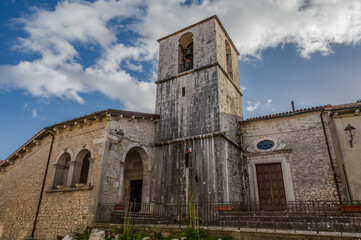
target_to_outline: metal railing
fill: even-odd
[[[193,61],[189,61],[191,62],[187,62],[179,65],[179,73],[193,69]]]
[[[267,204],[258,202],[246,203],[198,203],[195,207],[198,213],[196,217],[199,220],[200,226],[205,228],[209,226],[244,228],[255,228],[278,229],[321,231],[350,232],[361,232],[361,206],[347,202],[317,201],[307,201],[305,202],[288,202],[285,204]],[[190,219],[190,210],[188,204],[174,204],[151,203],[147,204],[127,204],[115,206],[115,204],[99,204],[96,221],[99,223],[114,223],[123,224],[126,220],[131,224],[172,225],[181,226],[189,225]]]

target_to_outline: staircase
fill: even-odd
[[[315,213],[298,213],[276,212],[267,212],[263,211],[255,212],[239,213],[235,211],[229,211],[227,212],[223,212],[219,214],[219,225],[224,226],[236,226],[242,228],[255,228],[278,229],[286,229],[316,231],[326,231],[349,232],[361,232],[361,224],[359,215],[349,214]]]
[[[139,212],[130,212],[126,213],[125,211],[118,211],[116,210],[111,213],[111,217],[110,222],[112,223],[119,224],[123,224],[126,220],[130,224],[134,225],[135,224],[166,224],[171,220],[166,217],[152,214]]]

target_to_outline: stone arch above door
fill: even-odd
[[[120,180],[121,184],[121,195],[121,200],[126,202],[130,200],[132,192],[131,193],[131,188],[134,187],[134,184],[138,184],[138,188],[141,181],[141,203],[149,203],[150,187],[150,180],[151,170],[150,155],[149,150],[145,147],[137,143],[133,143],[128,146],[125,151],[122,157],[121,165],[123,173]]]
[[[142,145],[138,143],[133,143],[129,145],[124,152],[121,163],[124,164],[126,159],[128,152],[134,148],[139,148],[139,153],[142,159],[143,165],[143,170],[146,171],[151,171],[151,170],[150,151],[145,147]]]

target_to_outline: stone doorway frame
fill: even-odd
[[[119,190],[118,199],[122,200],[123,198],[124,179],[125,175],[124,171],[126,162],[126,158],[129,152],[135,150],[140,156],[142,160],[143,168],[143,174],[142,178],[143,182],[142,187],[142,204],[149,203],[150,201],[150,194],[151,170],[151,165],[150,158],[151,154],[147,148],[137,143],[133,143],[128,146],[124,152],[122,159],[120,163],[120,170]]]
[[[277,151],[262,153],[246,153],[243,155],[247,158],[248,164],[249,179],[250,199],[251,202],[259,202],[259,194],[257,176],[256,165],[258,164],[277,163],[281,163],[284,185],[285,193],[286,197],[286,201],[295,201],[295,197],[292,177],[291,172],[290,162],[291,158],[291,150],[281,150]]]

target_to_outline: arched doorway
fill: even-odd
[[[150,168],[149,157],[147,153],[141,146],[136,146],[131,148],[127,152],[125,157],[124,162],[123,187],[122,202],[126,203],[128,202],[132,202],[136,204],[149,203],[149,196],[150,174]]]

